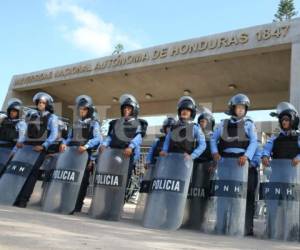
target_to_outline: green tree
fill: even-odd
[[[293,18],[293,17],[297,15],[297,11],[295,9],[294,1],[292,0],[280,0],[280,4],[279,2],[277,13],[273,16],[276,18],[272,21],[277,22],[287,20],[289,20]]]
[[[112,54],[112,55],[119,54],[124,50],[124,48],[123,44],[120,43],[116,45]]]

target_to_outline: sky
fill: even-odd
[[[272,22],[279,0],[257,0],[245,1],[229,0],[225,1],[217,0],[213,1],[193,0],[178,1],[170,0],[153,0],[149,1],[141,0],[111,0],[107,1],[101,0],[31,0],[21,1],[12,0],[8,1],[2,1],[0,11],[1,35],[0,43],[1,47],[0,62],[0,84],[1,88],[0,97],[0,105],[2,106],[10,81],[13,75],[64,65],[94,58],[110,55],[116,44],[121,43],[125,46],[125,52],[133,50],[186,39]],[[294,0],[296,9],[300,11],[300,0]],[[266,116],[262,112],[261,117]]]

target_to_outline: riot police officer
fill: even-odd
[[[207,162],[212,161],[212,157],[209,145],[210,145],[210,137],[212,136],[213,132],[212,132],[214,128],[215,124],[215,120],[210,110],[206,108],[204,108],[202,112],[199,115],[198,119],[198,123],[202,130],[205,136],[207,146],[205,150],[196,160],[196,161],[201,162]]]
[[[246,163],[247,159],[251,161],[254,155],[257,148],[257,135],[254,123],[250,118],[246,116],[248,110],[250,106],[250,100],[246,95],[242,94],[237,94],[231,98],[228,104],[229,110],[225,113],[231,116],[230,119],[224,119],[214,132],[211,138],[211,151],[213,155],[213,159],[217,162],[223,157],[234,157],[238,158],[238,163],[241,167]]]
[[[104,150],[105,147],[117,148],[118,149],[123,149],[124,155],[126,158],[130,158],[130,162],[128,172],[127,183],[127,187],[132,174],[135,169],[135,165],[140,157],[140,147],[142,142],[142,138],[146,135],[146,132],[148,124],[145,120],[138,118],[140,107],[135,97],[129,94],[123,94],[120,98],[120,104],[121,118],[113,120],[109,123],[109,127],[108,134],[100,148],[100,152]]]
[[[195,102],[192,97],[186,96],[182,96],[177,105],[177,111],[179,119],[176,124],[172,127],[171,131],[166,136],[160,156],[166,156],[168,152],[184,153],[186,158],[196,159],[198,157],[203,153],[206,147],[205,137],[199,125],[194,123],[193,121],[196,115],[196,106]]]
[[[225,114],[232,116],[228,119],[223,120],[214,132],[211,138],[211,150],[214,160],[217,164],[218,169],[215,173],[216,179],[214,182],[219,188],[213,187],[214,193],[213,199],[216,201],[212,211],[216,211],[216,218],[214,226],[215,232],[219,234],[244,235],[245,231],[246,198],[247,194],[248,169],[249,163],[252,160],[257,148],[257,135],[254,123],[250,118],[246,116],[248,110],[250,106],[250,100],[245,94],[237,94],[231,98],[228,104],[229,109]],[[228,190],[223,188],[225,182],[233,186],[238,182],[243,183],[242,187],[238,189],[238,195],[232,189]]]
[[[100,122],[96,119],[95,114],[95,109],[93,105],[93,102],[91,97],[84,95],[82,95],[77,97],[75,101],[78,120],[74,123],[73,128],[69,133],[68,138],[64,140],[60,147],[60,152],[64,152],[67,146],[78,146],[78,152],[81,153],[87,151],[89,156],[89,160],[85,169],[75,209],[75,212],[80,212],[82,208],[84,199],[86,195],[87,189],[89,185],[89,179],[93,171],[93,170],[97,156],[98,148],[102,141],[102,137],[100,131]]]
[[[14,153],[17,149],[17,148],[21,148],[24,142],[27,126],[25,122],[22,118],[22,101],[16,98],[13,98],[8,101],[8,105],[6,115],[4,119],[2,121],[0,125],[0,147],[3,146],[7,146],[15,149],[13,149]]]
[[[264,147],[262,158],[262,162],[264,166],[270,166],[270,156],[274,159],[291,159],[292,166],[296,166],[300,161],[300,141],[298,128],[299,124],[299,116],[298,112],[293,105],[287,102],[280,102],[277,107],[277,113],[271,113],[271,116],[275,116],[278,117],[280,127],[280,131],[279,135],[275,135],[270,138],[267,142]]]
[[[261,184],[260,196],[266,201],[267,208],[266,223],[266,233],[269,238],[284,240],[299,240],[300,223],[299,222],[300,215],[299,210],[299,200],[297,196],[298,191],[298,187],[300,183],[300,141],[298,128],[299,124],[299,116],[298,112],[293,105],[287,102],[282,102],[277,105],[277,111],[270,114],[279,118],[280,133],[272,136],[264,146],[262,161],[264,167],[271,167],[270,175],[267,182]]]
[[[155,139],[155,140],[149,150],[147,155],[145,168],[146,167],[147,168],[151,165],[155,165],[156,161],[159,156],[159,154],[162,149],[164,141],[166,136],[172,128],[176,123],[176,120],[170,116],[163,121],[163,124],[161,129],[160,131],[164,134]]]
[[[193,168],[193,160],[200,156],[206,147],[205,137],[199,125],[193,122],[196,115],[196,105],[194,100],[189,96],[184,96],[179,99],[177,106],[178,120],[168,133],[165,139],[162,150],[160,153],[161,158],[154,172],[150,195],[148,196],[143,221],[143,226],[150,228],[174,230],[178,228],[182,223],[188,190]],[[174,185],[167,185],[167,183],[172,184]]]
[[[52,97],[48,94],[44,92],[39,92],[33,97],[33,101],[36,106],[36,110],[31,110],[27,115],[27,120],[26,118],[27,125],[26,138],[24,143],[28,145],[34,145],[33,150],[41,154],[38,160],[28,178],[20,193],[15,205],[21,207],[26,207],[32,193],[39,174],[39,168],[42,163],[47,152],[49,150],[53,147],[59,150],[56,143],[58,138],[58,119],[54,112],[54,102]]]
[[[22,102],[18,99],[14,98],[8,101],[8,105],[7,112],[0,114],[1,118],[0,123],[0,178],[6,167],[6,166],[10,160],[13,154],[16,152],[17,148],[21,148],[25,139],[26,128],[26,124],[22,118]]]
[[[211,111],[207,108],[203,108],[202,112],[198,116],[197,122],[204,134],[207,147],[203,153],[198,157],[194,161],[193,171],[190,185],[188,198],[186,206],[187,212],[186,214],[187,220],[185,224],[188,227],[196,229],[202,229],[202,225],[205,218],[206,211],[208,208],[208,197],[210,188],[211,174],[214,169],[213,161],[209,145],[213,129],[215,125],[215,120]]]

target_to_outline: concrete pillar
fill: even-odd
[[[291,68],[290,87],[290,94],[289,92],[290,97],[290,101],[296,108],[300,113],[300,41],[296,41],[292,43],[291,54]]]

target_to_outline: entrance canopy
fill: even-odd
[[[177,100],[184,94],[190,94],[199,103],[209,106],[215,112],[220,112],[226,110],[229,98],[234,94],[241,92],[246,94],[251,98],[251,110],[270,109],[275,107],[278,102],[291,100],[296,107],[300,107],[298,94],[294,91],[300,87],[300,19],[295,19],[291,22],[275,23],[248,28],[159,46],[59,67],[20,75],[15,75],[12,79],[7,98],[16,97],[23,99],[26,104],[31,105],[31,97],[38,91],[45,91],[52,95],[56,101],[62,104],[60,108],[64,116],[70,116],[71,112],[68,106],[73,104],[76,96],[83,94],[90,95],[97,106],[106,106],[101,112],[107,111],[108,117],[114,117],[119,115],[118,97],[124,93],[132,93],[140,102],[142,115],[155,115],[175,113]]]

